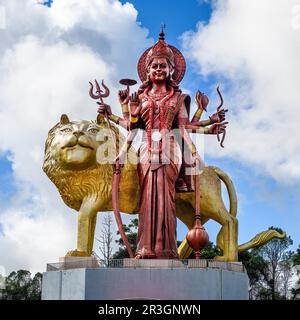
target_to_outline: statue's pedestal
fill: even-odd
[[[76,263],[74,262],[71,269],[65,270],[60,266],[60,270],[45,272],[43,276],[42,293],[42,300],[68,300],[72,299],[83,300],[133,299],[158,299],[181,300],[245,300],[249,298],[248,292],[249,282],[248,277],[242,265],[238,263],[226,263],[203,260],[186,260],[182,261],[174,260],[143,260],[126,259],[111,261],[109,268],[99,265],[95,268],[75,268]],[[52,270],[55,270],[52,263]]]
[[[94,257],[60,257],[59,260],[59,269],[64,270],[68,269],[72,269],[77,268],[75,269],[82,268],[97,268],[99,267],[99,263],[97,259]]]

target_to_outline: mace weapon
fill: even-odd
[[[196,159],[195,166],[195,209],[194,222],[193,226],[189,231],[186,237],[188,243],[195,253],[195,259],[200,259],[201,250],[206,246],[209,240],[209,237],[207,232],[204,227],[203,227],[201,222],[200,203],[200,172],[196,172],[198,171],[198,165],[200,169],[201,164],[198,159]]]

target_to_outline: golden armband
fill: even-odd
[[[203,112],[203,109],[198,108],[198,109],[195,114],[194,117],[197,117],[199,119],[201,116]]]
[[[129,113],[129,111],[128,104],[123,104],[121,105],[122,109],[122,113],[124,114],[125,113]]]
[[[133,123],[137,123],[139,118],[137,117],[139,116],[132,116],[131,114],[130,118],[130,122]]]
[[[212,122],[209,118],[209,120],[204,120],[200,122],[202,127],[203,125],[204,127],[212,124]]]
[[[117,124],[118,124],[120,117],[119,117],[115,115],[112,114],[109,116],[110,120],[111,120]]]

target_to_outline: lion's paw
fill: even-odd
[[[88,257],[91,256],[87,253],[83,251],[73,250],[69,251],[66,255],[66,257]]]
[[[222,262],[237,262],[238,260],[239,259],[235,256],[232,256],[225,255],[221,256],[216,256],[215,255],[214,260]]]
[[[228,262],[229,260],[227,256],[215,256],[214,259],[215,260],[217,261]]]

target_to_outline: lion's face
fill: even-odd
[[[84,120],[80,121],[70,121],[66,115],[63,115],[60,122],[54,128],[50,130],[48,140],[46,144],[46,158],[58,164],[60,168],[67,170],[83,170],[92,166],[97,163],[97,151],[99,153],[99,146],[103,143],[105,139],[98,138],[103,134],[103,127],[101,124],[94,121],[88,121]]]
[[[60,128],[58,130],[52,142],[53,151],[56,155],[62,167],[64,167],[67,169],[83,169],[87,167],[96,162],[96,152],[98,144],[95,138],[99,130],[99,126],[96,124],[89,121],[74,121],[65,124]]]
[[[70,121],[66,115],[62,115],[60,121],[49,131],[45,146],[45,154],[43,166],[44,171],[58,189],[65,203],[70,207],[78,211],[82,201],[87,195],[96,192],[102,193],[100,199],[109,199],[109,192],[111,184],[113,172],[112,160],[116,157],[116,151],[119,144],[119,139],[115,138],[119,135],[118,129],[112,124],[109,128],[107,121],[99,115],[95,121],[79,120],[81,121]]]

